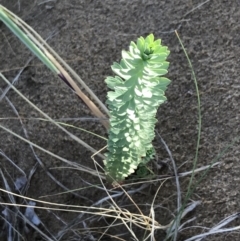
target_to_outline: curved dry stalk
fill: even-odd
[[[178,173],[178,169],[176,165],[175,160],[174,160],[171,152],[168,147],[168,146],[159,133],[156,131],[158,137],[164,146],[167,152],[172,163],[173,168],[175,177],[177,192],[177,212],[180,212],[182,206],[181,199],[181,190],[179,180]],[[177,239],[178,233],[178,228],[180,224],[181,215],[180,215],[176,217],[174,225],[175,230],[174,235],[174,241],[178,240]]]
[[[106,117],[94,103],[84,94],[71,77],[67,72],[60,64],[57,60],[59,60],[68,71],[76,78],[89,94],[108,115],[108,111],[106,107],[93,92],[81,79],[65,61],[46,43],[46,41],[29,26],[23,20],[1,5],[0,6],[0,18],[15,35],[36,55],[42,62],[56,74],[74,90],[76,94],[80,97],[93,113],[96,116],[101,119],[101,122],[107,130],[109,127],[109,123]]]
[[[208,236],[212,235],[217,234],[228,232],[237,231],[235,230],[240,230],[240,225],[234,227],[224,228],[223,227],[227,225],[234,220],[239,218],[239,213],[234,213],[236,214],[231,215],[226,218],[225,218],[207,232],[193,236],[192,237],[185,240],[186,241],[200,241]]]
[[[35,206],[35,208],[39,209],[61,211],[80,213],[96,215],[113,218],[116,218],[127,223],[131,221],[131,223],[137,226],[146,230],[146,220],[147,220],[148,229],[147,230],[151,230],[153,224],[153,220],[150,218],[144,215],[132,213],[129,213],[129,212],[119,208],[118,210],[114,208],[115,209],[99,207],[92,207],[73,205],[69,205],[49,202],[35,199],[31,198],[11,192],[0,188],[0,191],[9,194],[29,200],[46,205],[57,206],[58,208],[49,207],[45,207]],[[159,229],[166,230],[170,225],[171,224],[167,225],[164,226],[155,221],[154,222],[155,229]],[[10,206],[27,207],[30,205],[7,203],[1,202],[2,205]],[[73,209],[65,209],[66,207],[71,208]],[[79,210],[80,208],[84,210]]]
[[[108,211],[102,211],[103,208],[98,208],[98,212],[84,210],[74,209],[67,209],[61,208],[45,207],[35,206],[36,209],[49,210],[60,211],[78,213],[88,214],[95,215],[102,217],[115,218],[120,220],[125,223],[131,223],[142,229],[147,230],[151,230],[153,228],[151,228],[153,224],[150,222],[152,221],[149,217],[145,216],[143,217],[137,214],[135,214],[125,211],[118,211],[115,209],[105,209]],[[155,230],[157,229],[166,230],[170,225],[171,224],[163,226],[159,224],[159,223],[155,221],[154,224]],[[29,207],[29,205],[19,204],[9,203],[5,202],[1,202],[2,205],[11,206],[25,207]],[[144,219],[147,218],[149,227],[146,229],[146,224]],[[89,209],[89,207],[77,206],[75,207]],[[67,207],[72,206],[70,205],[62,204],[62,206]],[[52,205],[56,205],[60,206],[59,204],[53,203],[49,203]],[[116,215],[111,214],[116,212]],[[5,191],[4,190],[0,188],[1,191]],[[40,202],[39,199],[38,202]],[[125,217],[122,216],[124,215]]]
[[[15,197],[11,191],[11,190],[10,186],[1,169],[0,167],[0,174],[2,177],[5,187],[6,191],[8,194],[8,198],[15,208],[13,209],[8,208],[10,207],[5,207],[3,212],[2,213],[2,217],[5,222],[7,230],[7,234],[8,240],[20,240],[19,237],[22,240],[26,240],[24,238],[24,234],[26,230],[26,224],[30,225],[32,228],[39,232],[42,236],[46,238],[46,240],[52,241],[53,239],[48,237],[48,236],[37,227],[41,222],[37,215],[35,213],[31,205],[34,204],[31,201],[28,203],[30,206],[27,207],[24,214],[21,210],[19,205],[18,207],[17,203],[17,200],[16,195]],[[5,206],[3,202],[0,202],[1,205]],[[28,202],[24,199],[24,204]],[[50,233],[46,227],[44,228]]]
[[[0,77],[9,85],[10,85],[13,90],[29,104],[41,114],[48,120],[55,125],[64,132],[69,135],[72,139],[76,141],[83,146],[92,152],[94,153],[98,152],[95,149],[83,141],[79,138],[68,131],[60,125],[54,121],[54,120],[41,110],[29,100],[19,91],[8,81],[2,73],[0,73]],[[101,154],[97,154],[102,158],[104,158],[105,157]],[[6,131],[6,128],[5,129]]]
[[[53,175],[45,166],[45,165],[40,158],[36,153],[33,146],[30,143],[29,146],[37,162],[37,164],[39,164],[46,173],[55,183],[66,191],[70,191],[66,186],[56,179]],[[13,111],[17,116],[17,118],[20,122],[26,139],[30,141],[29,138],[28,133],[19,114],[17,110],[10,100],[9,100],[7,96],[5,96],[5,98],[8,104],[9,104]],[[24,174],[25,177],[27,175],[9,158],[0,150],[0,155],[4,155],[5,158],[13,165]],[[83,196],[81,196],[73,191],[71,193],[74,195],[89,201],[90,200]],[[0,89],[0,94],[2,91],[0,87]],[[0,100],[1,102],[1,98]],[[36,168],[36,165],[35,166]]]
[[[78,170],[83,171],[90,174],[95,176],[99,176],[99,173],[95,173],[97,172],[91,169],[81,165],[74,162],[68,161],[68,160],[57,155],[45,149],[30,141],[15,133],[5,127],[1,125],[0,124],[0,128],[1,128],[7,132],[22,140],[31,145],[48,154],[60,160],[69,165],[76,167]],[[102,173],[100,178],[105,179],[105,177]]]

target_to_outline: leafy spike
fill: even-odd
[[[108,98],[107,102],[110,112],[110,126],[108,144],[108,152],[104,161],[106,175],[112,181],[121,181],[135,171],[140,164],[145,164],[154,156],[155,152],[151,142],[155,138],[154,128],[157,121],[155,117],[158,108],[166,99],[164,92],[171,80],[161,76],[166,75],[169,64],[166,60],[170,52],[167,47],[161,45],[161,40],[154,40],[154,35],[150,34],[145,39],[142,37],[138,38],[137,43],[131,42],[129,51],[122,51],[122,59],[119,64],[115,63],[111,66],[114,73],[119,76],[109,77],[105,80],[109,88],[113,90],[108,92]]]

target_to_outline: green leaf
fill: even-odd
[[[154,129],[157,120],[155,118],[158,106],[166,100],[165,91],[170,81],[166,78],[161,76],[166,75],[169,64],[166,60],[170,52],[167,47],[161,45],[161,40],[154,40],[153,34],[149,34],[145,39],[142,37],[138,38],[137,43],[131,42],[129,51],[122,51],[122,59],[119,64],[115,63],[111,66],[114,73],[120,77],[108,77],[105,81],[109,88],[113,90],[108,92],[108,98],[107,102],[110,112],[110,126],[108,144],[108,153],[106,153],[106,160],[104,161],[106,174],[109,180],[114,181],[122,181],[128,176],[135,171],[140,164],[146,164],[153,156],[154,150],[152,146],[152,142],[155,136]]]

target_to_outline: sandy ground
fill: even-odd
[[[188,63],[173,30],[177,29],[192,62],[198,82],[201,100],[202,122],[201,144],[199,154],[198,167],[210,164],[216,156],[236,138],[239,137],[240,69],[240,1],[210,0],[201,5],[200,1],[183,0],[161,1],[154,0],[148,1],[117,1],[67,0],[55,1],[1,0],[1,4],[18,15],[38,32],[77,72],[102,101],[105,102],[107,89],[103,79],[112,74],[110,66],[114,61],[119,61],[121,50],[127,48],[130,41],[134,41],[139,37],[152,33],[168,46],[171,52],[169,59],[170,63],[168,78],[172,81],[166,93],[168,101],[159,109],[157,129],[171,150],[180,172],[191,170],[196,148],[198,116],[196,91]],[[190,225],[204,226],[210,228],[229,215],[239,212],[240,153],[238,140],[219,160],[221,163],[209,172],[204,180],[199,184],[191,198],[203,202],[188,218],[197,217]],[[15,87],[46,113],[54,119],[91,117],[91,113],[85,106],[66,86],[35,58],[21,75]],[[12,90],[7,95],[23,119],[31,141],[69,160],[94,168],[89,152],[52,125],[42,121],[30,119],[29,118],[41,117]],[[11,82],[21,68],[32,55],[0,22],[0,70]],[[46,168],[69,189],[86,187],[84,180],[94,184],[99,184],[98,178],[80,171],[56,168],[67,165],[40,151],[36,151]],[[28,174],[37,161],[28,145],[0,129],[0,149]],[[59,193],[64,191],[50,179],[43,168],[39,166],[32,179],[27,195],[34,198]],[[68,204],[90,205],[102,196],[103,192],[96,189],[87,188],[77,192],[86,199],[67,194],[42,198],[43,200]],[[174,213],[176,209],[176,185],[174,180],[165,183],[158,194],[156,202]],[[6,100],[0,102],[0,118],[8,118],[0,122],[20,135],[24,135],[20,124]],[[38,215],[53,234],[61,230],[64,224],[55,220],[51,212],[38,210]],[[105,136],[105,129],[96,121],[72,121],[67,122]],[[159,184],[153,183],[145,193],[135,195],[134,200],[139,204],[151,203]],[[0,167],[7,177],[17,178],[20,174],[4,157],[0,156]],[[106,143],[85,133],[69,129],[97,149],[102,148]],[[240,240],[240,234],[237,232],[208,237],[208,240]],[[179,236],[179,240],[184,240],[205,230],[192,228],[186,230]],[[156,139],[155,143],[159,160],[168,161],[168,155]],[[159,209],[156,213],[156,219],[163,224],[168,223],[170,214]],[[57,212],[67,224],[78,214]],[[181,182],[182,194],[185,195],[189,178],[182,178]],[[164,232],[156,231],[156,240],[163,240]],[[70,231],[60,240],[69,240],[74,235]],[[0,80],[1,89],[7,88],[5,82]],[[37,234],[30,240],[43,240]],[[88,223],[89,227],[96,227],[96,222]],[[231,225],[236,227],[240,223],[236,221]],[[79,224],[76,228],[83,228],[83,224]],[[167,167],[161,174],[169,171]],[[201,176],[197,174],[196,181]],[[100,237],[96,231],[95,237]],[[0,185],[4,187],[2,179]]]

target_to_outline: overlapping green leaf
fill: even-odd
[[[166,99],[164,93],[170,81],[166,78],[161,76],[166,75],[169,64],[166,60],[170,52],[167,47],[161,45],[161,40],[154,41],[154,36],[151,34],[145,38],[141,37],[137,40],[137,43],[131,42],[129,51],[122,51],[122,59],[119,64],[115,62],[112,66],[112,70],[119,76],[112,77],[108,77],[105,81],[112,91],[108,91],[108,98],[107,102],[110,112],[110,126],[108,144],[108,152],[104,161],[105,165],[105,171],[108,178],[112,181],[121,181],[135,171],[139,164],[145,164],[153,157],[155,153],[152,142],[155,136],[154,129],[157,121],[155,117],[158,108]]]

